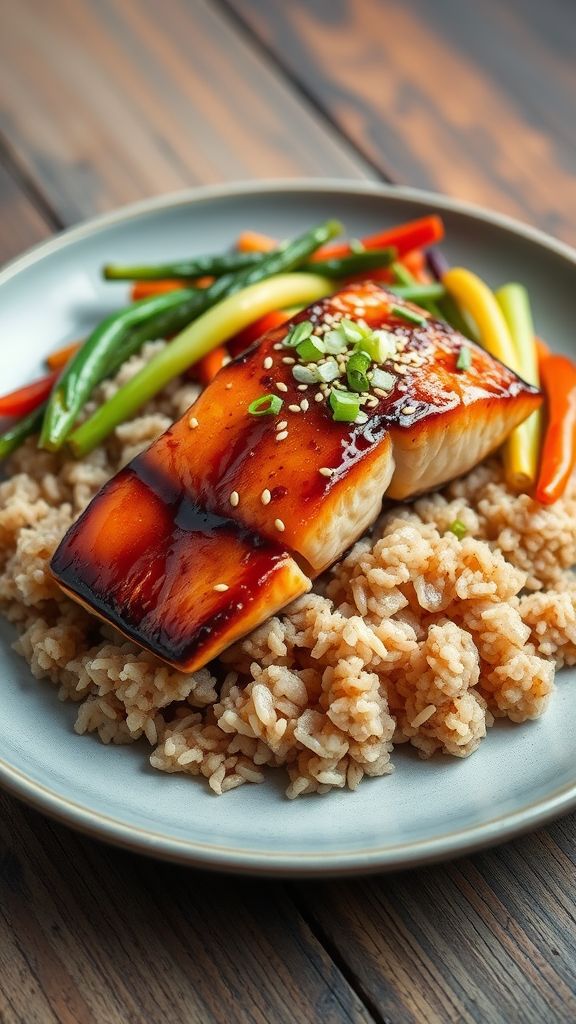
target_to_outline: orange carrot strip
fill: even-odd
[[[219,346],[208,353],[202,358],[198,362],[194,368],[197,370],[199,382],[205,387],[211,382],[225,363],[228,356],[228,352],[225,346]]]
[[[56,370],[61,369],[78,350],[81,346],[81,342],[74,342],[55,351],[47,356],[46,363],[51,370]]]
[[[0,417],[20,418],[25,416],[43,403],[49,395],[58,374],[52,373],[25,386],[0,397]]]
[[[544,343],[538,341],[539,367],[541,383],[546,395],[548,416],[542,451],[540,470],[535,493],[536,500],[545,505],[552,504],[562,497],[576,464],[576,365],[565,356],[552,354]]]
[[[130,295],[132,301],[136,301],[146,298],[171,292],[185,287],[185,282],[178,280],[157,280],[155,281],[137,281],[132,284]]]
[[[239,237],[237,243],[237,249],[241,252],[268,252],[274,249],[278,244],[276,240],[264,234],[246,229]]]

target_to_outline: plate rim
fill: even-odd
[[[543,798],[484,822],[432,838],[358,850],[338,850],[319,853],[279,851],[253,851],[178,838],[130,824],[62,796],[59,792],[44,785],[0,757],[0,786],[12,795],[50,817],[91,837],[134,852],[194,867],[241,874],[288,876],[327,876],[375,873],[409,868],[465,855],[494,844],[504,842],[538,827],[576,808],[576,781],[565,784]],[[97,216],[61,232],[8,262],[0,272],[0,287],[29,267],[78,241],[153,212],[229,198],[276,193],[298,195],[314,193],[380,197],[401,202],[410,201],[463,215],[496,226],[539,245],[576,266],[576,250],[546,233],[508,215],[487,209],[479,205],[430,191],[372,181],[353,181],[336,178],[289,178],[245,181],[195,187],[144,199]]]

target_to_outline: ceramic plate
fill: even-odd
[[[540,721],[519,727],[499,722],[472,757],[463,761],[439,756],[425,763],[405,747],[394,751],[395,774],[363,783],[355,794],[337,791],[326,797],[307,797],[290,803],[283,795],[284,775],[279,773],[260,786],[246,786],[217,799],[202,780],[151,771],[145,745],[110,748],[72,731],[76,707],[59,703],[51,685],[34,681],[22,659],[10,651],[14,631],[2,621],[0,632],[0,783],[12,793],[54,817],[99,838],[155,856],[217,869],[260,873],[325,874],[393,869],[457,855],[530,829],[576,806],[576,689],[573,671],[561,672],[550,709]],[[378,185],[335,182],[283,182],[205,189],[141,203],[72,230],[39,247],[6,268],[0,277],[1,371],[2,392],[39,372],[43,355],[61,339],[81,336],[96,319],[122,302],[126,286],[101,283],[98,270],[107,259],[131,262],[223,249],[247,226],[284,238],[318,220],[337,215],[353,237],[438,209],[448,228],[444,250],[452,263],[465,263],[495,285],[511,279],[523,281],[531,292],[539,332],[562,351],[574,346],[574,295],[576,291],[576,252],[542,234],[510,220],[440,196]]]

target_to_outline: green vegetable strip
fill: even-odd
[[[2,461],[15,451],[26,439],[39,431],[41,425],[46,403],[44,403],[7,429],[0,437],[0,461]]]
[[[189,366],[259,317],[272,310],[298,304],[309,304],[329,294],[332,286],[329,280],[316,275],[292,273],[276,276],[253,285],[225,299],[191,324],[93,415],[71,435],[70,444],[75,454],[81,458],[100,443],[122,422],[131,417],[172,379],[180,374]]]
[[[444,287],[439,283],[423,284],[414,283],[407,285],[396,285],[390,286],[389,290],[393,293],[407,300],[422,304],[429,304],[443,298],[446,294]]]
[[[202,256],[163,264],[131,266],[107,265],[103,268],[103,276],[108,280],[124,281],[178,279],[185,280],[207,275],[217,277],[230,273],[236,273],[252,267],[262,266],[270,257],[271,253],[224,253],[226,254]],[[390,265],[396,253],[393,248],[354,251],[347,256],[304,264],[300,269],[313,273],[317,272],[329,277],[343,277]],[[283,252],[287,246],[274,250],[275,255]]]
[[[241,273],[224,275],[207,288],[178,291],[144,300],[106,319],[93,333],[65,369],[49,401],[40,438],[40,445],[51,450],[60,448],[73,428],[78,414],[94,388],[110,371],[110,355],[116,350],[123,353],[123,360],[140,348],[145,341],[175,333],[222,299],[270,276],[292,270],[322,245],[342,230],[338,221],[327,221],[306,232],[284,247],[269,254],[259,265],[251,267]],[[173,311],[175,323],[163,315],[167,309]],[[132,327],[141,327],[132,334]]]
[[[147,341],[181,330],[195,315],[200,305],[202,292],[197,289],[189,289],[141,300],[102,321],[63,370],[48,402],[41,431],[40,446],[52,450],[60,448],[71,430],[80,411],[98,383],[112,373]]]
[[[472,326],[469,320],[465,318],[458,305],[451,295],[446,294],[439,302],[439,308],[440,318],[444,320],[460,333],[474,341],[478,341],[477,335]]]
[[[539,387],[540,382],[533,321],[528,293],[525,287],[519,284],[513,283],[504,286],[494,293],[507,324],[517,354],[519,374],[529,383]],[[532,471],[532,479],[536,476],[540,454],[542,431],[542,410],[535,410],[516,430],[523,434]]]

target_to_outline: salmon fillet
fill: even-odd
[[[224,367],[187,413],[103,490],[65,537],[51,565],[63,589],[170,663],[191,672],[310,586],[310,579],[329,565],[365,531],[377,516],[384,496],[401,499],[439,485],[469,469],[502,443],[508,433],[541,403],[539,392],[453,329],[370,282],[363,282],[315,304],[288,323],[268,333],[245,354]],[[382,366],[390,375],[391,387],[371,392],[359,423],[336,422],[320,385],[300,385],[293,375],[294,352],[282,344],[291,325],[308,320],[317,332],[332,329],[342,316],[393,335],[395,352]],[[284,402],[278,415],[251,416],[247,407],[264,394],[274,394]],[[468,369],[457,369],[462,348],[471,350]]]

